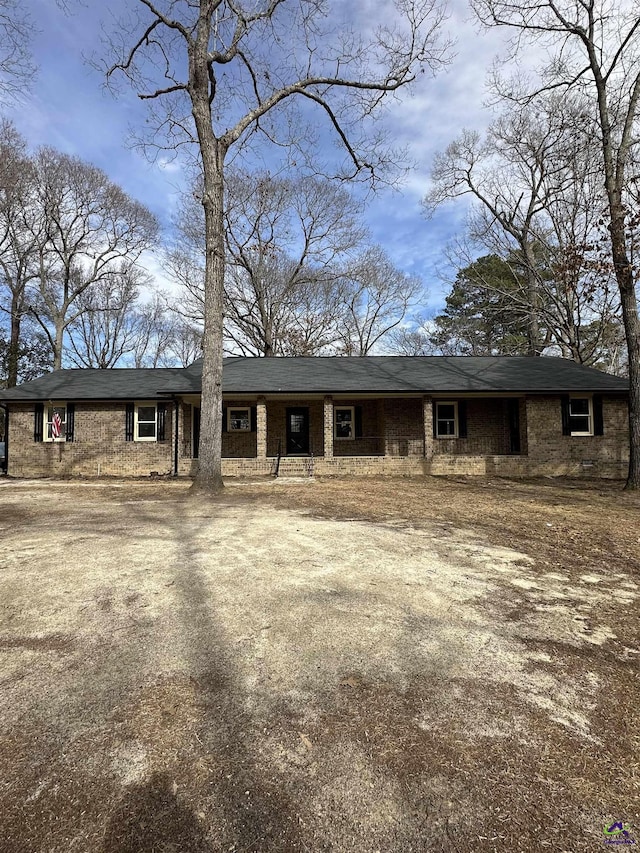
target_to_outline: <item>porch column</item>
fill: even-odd
[[[425,396],[423,399],[423,426],[424,448],[424,456],[427,460],[432,458],[434,449],[433,430],[433,402],[431,397]]]
[[[265,397],[258,397],[256,409],[256,426],[257,430],[256,443],[256,457],[260,459],[266,459],[267,455],[267,424],[266,401]]]
[[[183,409],[183,404],[182,407],[176,397],[174,400],[173,425],[173,436],[174,440],[173,457],[173,476],[178,477],[179,459],[179,429],[180,423],[181,409]]]
[[[324,455],[325,458],[333,458],[334,415],[333,408],[333,400],[332,396],[325,396],[323,409]]]

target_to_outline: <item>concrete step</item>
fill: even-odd
[[[302,458],[281,458],[278,475],[281,476],[298,476],[305,477],[312,476],[314,468],[314,460],[310,457]]]

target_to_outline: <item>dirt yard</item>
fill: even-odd
[[[39,482],[0,480],[0,853],[344,853],[583,851],[610,849],[603,828],[619,820],[640,844],[640,496],[621,492],[621,485],[471,480],[320,481],[232,483],[217,500],[190,497],[187,482]]]

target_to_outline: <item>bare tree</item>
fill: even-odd
[[[234,174],[227,184],[227,277],[225,287],[226,333],[241,350],[263,355],[311,355],[321,350],[335,339],[333,319],[335,307],[336,276],[335,267],[352,253],[365,236],[365,230],[359,222],[360,208],[343,188],[330,181],[313,178],[284,179],[262,174],[251,176]]]
[[[364,251],[342,278],[342,289],[335,313],[338,330],[339,351],[345,355],[364,356],[370,354],[389,332],[400,325],[422,291],[422,283],[418,278],[407,275],[396,269],[380,246],[373,246]]]
[[[289,144],[292,137],[283,136],[272,116],[294,98],[319,108],[346,154],[345,175],[374,174],[389,158],[379,139],[365,132],[387,95],[395,94],[413,81],[419,67],[435,70],[444,60],[446,48],[438,38],[444,13],[435,0],[398,0],[385,19],[390,22],[373,32],[365,26],[362,34],[355,31],[344,13],[346,4],[301,0],[294,4],[279,0],[267,0],[246,4],[233,0],[202,0],[180,3],[169,0],[140,0],[138,20],[121,29],[119,54],[109,73],[124,72],[145,99],[164,99],[167,107],[161,118],[171,146],[179,139],[197,140],[203,176],[202,202],[205,218],[204,346],[200,459],[195,488],[217,491],[221,488],[222,374],[225,252],[224,239],[224,175],[228,152],[254,134],[264,134],[268,140]]]
[[[170,353],[175,341],[176,327],[180,319],[177,314],[168,308],[168,295],[161,291],[156,291],[149,300],[139,307],[135,320],[136,326],[134,345],[132,352],[134,366],[138,368],[149,367],[170,366],[172,361]],[[169,364],[165,363],[164,359],[168,358]]]
[[[498,96],[521,103],[531,103],[551,89],[566,94],[578,91],[589,106],[587,120],[576,131],[587,141],[589,135],[599,140],[601,157],[600,163],[606,197],[612,261],[619,292],[627,345],[630,388],[630,438],[631,450],[627,488],[640,489],[640,320],[635,273],[631,260],[631,242],[629,228],[628,187],[633,176],[629,172],[637,145],[637,124],[640,93],[640,18],[634,5],[613,7],[602,0],[586,0],[577,4],[569,0],[544,0],[533,7],[519,0],[474,0],[473,7],[481,22],[488,26],[502,26],[513,30],[512,59],[517,61],[520,49],[530,42],[541,43],[549,60],[540,70],[537,81],[521,74],[517,79],[506,81],[495,75],[493,84]]]
[[[446,200],[468,195],[478,203],[474,225],[475,236],[481,239],[488,235],[501,241],[507,240],[507,251],[519,250],[525,272],[523,293],[519,297],[528,306],[529,328],[529,355],[540,355],[545,346],[540,333],[541,281],[534,247],[541,242],[542,220],[551,187],[556,187],[560,181],[558,160],[553,155],[564,142],[566,133],[563,121],[558,121],[559,109],[553,108],[533,115],[525,110],[514,111],[499,118],[489,130],[484,140],[476,131],[466,131],[442,153],[435,157],[432,170],[432,188],[423,201],[428,215]]]
[[[87,289],[109,279],[124,261],[129,266],[135,263],[143,251],[152,246],[157,232],[157,223],[150,211],[130,198],[97,167],[50,148],[41,148],[34,159],[36,195],[35,203],[39,216],[36,220],[38,240],[38,293],[32,309],[49,340],[54,354],[54,369],[61,368],[65,330],[82,314],[83,306],[77,301]]]
[[[619,323],[619,302],[612,281],[611,265],[602,258],[597,235],[590,234],[591,242],[586,243],[568,210],[564,219],[562,209],[557,209],[545,222],[539,241],[533,243],[532,254],[536,277],[539,283],[537,313],[540,348],[586,365],[603,364],[604,352],[610,350],[611,330]],[[526,283],[527,263],[516,245],[505,239],[502,230],[491,228],[490,215],[480,208],[469,216],[469,235],[457,239],[445,250],[449,265],[458,271],[447,300],[451,304],[440,318],[434,318],[442,333],[452,332],[452,344],[465,342],[465,334],[484,323],[488,332],[495,326],[496,335],[490,334],[499,344],[495,351],[505,354],[526,354],[530,349],[522,349],[522,330],[526,329],[525,341],[529,338],[529,318],[531,310]],[[491,264],[481,263],[488,249],[505,274],[495,275]],[[503,338],[499,328],[517,330],[516,334]],[[442,344],[442,335],[433,340],[439,348]],[[556,230],[560,239],[556,242]]]
[[[467,133],[434,161],[434,185],[424,202],[429,212],[448,198],[468,194],[475,202],[468,215],[469,234],[476,245],[470,254],[464,241],[457,241],[457,249],[462,251],[456,267],[469,267],[482,251],[497,255],[513,267],[512,279],[522,285],[497,292],[495,276],[486,283],[487,290],[494,290],[505,310],[511,305],[515,314],[529,317],[529,355],[538,355],[550,346],[582,364],[597,361],[601,336],[615,318],[618,302],[610,273],[602,263],[598,246],[598,224],[602,218],[604,201],[597,171],[597,151],[575,132],[585,118],[582,98],[562,99],[553,94],[540,102],[507,112],[490,129],[485,140]]]
[[[3,120],[0,124],[0,310],[8,314],[10,325],[7,355],[7,378],[8,388],[17,385],[19,353],[22,349],[21,332],[22,321],[28,309],[28,286],[37,275],[37,248],[40,235],[38,230],[40,222],[34,204],[35,175],[33,165],[27,153],[26,142],[20,135],[13,124]]]
[[[131,336],[130,359],[137,368],[176,367],[186,367],[202,356],[202,328],[198,324],[185,319],[183,311],[167,293],[162,291],[155,291],[149,300],[137,306],[131,317]]]
[[[414,325],[399,326],[389,332],[385,344],[386,351],[393,355],[416,356],[427,356],[437,354],[436,350],[430,339],[430,330],[428,326],[428,321],[417,321]]]
[[[82,292],[77,298],[75,306],[76,319],[67,326],[71,345],[70,362],[78,366],[103,369],[115,367],[121,359],[135,348],[139,333],[136,307],[141,285],[148,283],[148,276],[134,267],[122,264],[120,269],[113,270]]]
[[[25,9],[25,4],[16,0],[0,0],[0,96],[6,99],[18,98],[35,75],[36,69],[30,50],[30,43],[34,28],[32,19]]]
[[[202,352],[203,336],[201,328],[187,321],[183,317],[179,317],[174,326],[174,333],[169,352],[173,364],[182,367],[186,367],[192,364],[196,360],[202,357]]]
[[[51,351],[46,337],[42,331],[30,318],[26,317],[21,329],[17,362],[18,366],[17,383],[27,382],[39,377],[51,370]],[[0,325],[0,388],[9,387],[8,382],[10,347],[9,336],[5,335],[5,331]]]
[[[274,177],[266,173],[239,173],[235,171],[227,174],[225,224],[226,255],[224,336],[229,351],[249,355],[311,355],[319,352],[336,339],[335,317],[338,283],[337,265],[346,263],[366,234],[359,220],[361,208],[342,187],[326,179]],[[190,318],[202,319],[204,310],[204,216],[199,202],[200,190],[197,183],[194,192],[184,197],[175,219],[178,238],[168,257],[168,265],[175,277],[185,286],[188,296],[182,310]]]

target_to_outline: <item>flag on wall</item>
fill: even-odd
[[[53,415],[52,422],[52,438],[56,439],[60,436],[61,432],[61,428],[62,424],[59,412],[55,410]]]

